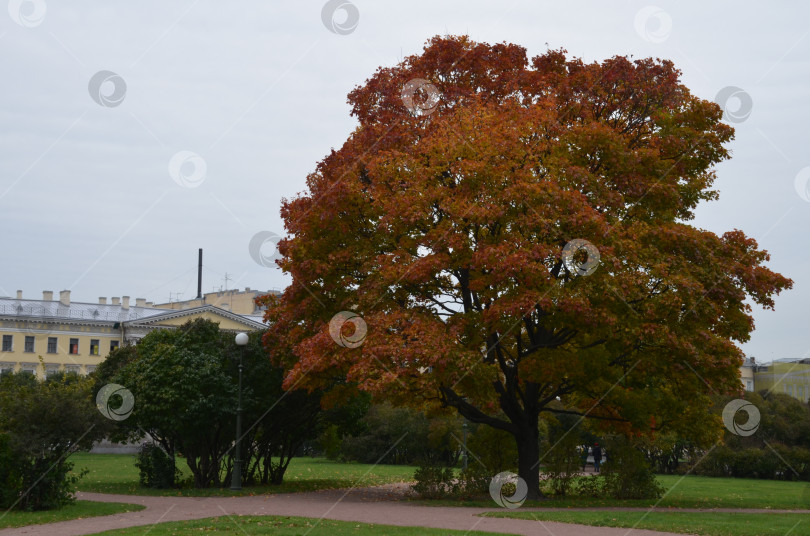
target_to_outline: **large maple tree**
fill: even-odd
[[[528,483],[530,499],[538,496],[538,418],[543,411],[575,413],[627,434],[666,430],[703,440],[717,433],[718,418],[709,415],[710,394],[739,390],[740,343],[752,333],[751,303],[772,309],[774,296],[793,282],[763,266],[769,255],[739,229],[719,235],[688,224],[698,203],[715,199],[713,166],[730,156],[723,145],[734,137],[718,105],[690,94],[671,61],[617,57],[589,64],[555,49],[529,60],[523,46],[477,43],[466,37],[435,37],[417,54],[390,68],[382,68],[348,95],[358,126],[342,146],[324,158],[307,180],[308,191],[283,202],[282,213],[288,235],[279,245],[280,265],[293,279],[279,299],[267,299],[267,349],[288,364],[287,388],[355,387],[410,404],[430,399],[455,408],[464,418],[510,432],[518,443],[520,476]],[[329,332],[329,321],[341,310],[361,315],[368,329],[362,344],[337,344]]]

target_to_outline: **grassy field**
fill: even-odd
[[[218,488],[200,490],[192,488],[165,490],[153,490],[138,486],[138,473],[131,455],[81,453],[71,457],[77,471],[86,468],[90,471],[79,483],[79,490],[108,493],[151,495],[171,495],[202,496],[300,492],[320,489],[375,485],[412,480],[415,468],[406,466],[354,464],[339,463],[317,458],[297,458],[292,461],[283,485],[248,487],[239,492]],[[605,499],[567,498],[528,503],[524,506],[561,507],[613,506],[646,507],[656,504],[660,507],[713,508],[725,507],[732,508],[810,509],[810,483],[761,480],[662,475],[657,478],[669,492],[662,500],[620,501]],[[494,502],[487,497],[477,501],[419,501],[428,505],[475,506],[494,507]],[[190,475],[188,469],[182,461],[179,465],[185,478]]]
[[[810,536],[810,514],[741,514],[661,512],[618,512],[612,511],[564,512],[504,511],[485,514],[490,517],[501,517],[543,521],[550,521],[609,527],[622,527],[694,534],[705,536]]]
[[[659,480],[668,491],[662,500],[627,501],[569,498],[526,503],[521,510],[500,510],[490,515],[615,527],[631,527],[714,536],[810,535],[810,514],[696,513],[667,511],[643,512],[591,511],[587,512],[569,511],[546,512],[528,511],[525,507],[536,506],[560,508],[603,506],[645,507],[656,505],[660,508],[709,508],[810,509],[810,483],[701,477],[659,476]],[[293,459],[282,486],[249,487],[238,493],[219,488],[203,490],[188,488],[169,490],[152,490],[140,487],[133,456],[77,454],[72,457],[77,472],[85,468],[90,471],[79,483],[79,490],[110,493],[154,495],[222,496],[309,491],[319,489],[374,485],[412,480],[414,468],[405,466],[348,464],[310,458]],[[301,534],[337,536],[349,533],[362,536],[366,534],[415,535],[450,534],[450,531],[390,527],[286,517],[226,517],[156,525],[150,532],[150,536],[195,534],[201,531],[217,534]],[[50,522],[140,509],[135,505],[80,502],[76,505],[54,512],[24,513],[7,513],[0,521],[0,528]],[[495,508],[494,502],[487,497],[477,501],[419,501],[429,505],[481,506]],[[108,534],[142,534],[142,527]],[[184,478],[189,475],[188,469],[181,463]]]
[[[138,481],[138,471],[134,464],[134,456],[118,454],[97,454],[77,453],[71,457],[76,472],[85,468],[89,470],[88,474],[80,480],[78,487],[80,491],[123,494],[156,495],[208,496],[223,495],[251,495],[271,493],[285,493],[359,486],[370,486],[396,482],[411,481],[415,468],[404,466],[356,464],[339,463],[319,458],[296,458],[292,461],[281,486],[260,486],[246,487],[240,492],[232,492],[226,488],[196,489],[191,487],[171,490],[157,490],[140,487]],[[191,475],[184,461],[178,459],[178,465],[185,479]]]
[[[58,510],[35,512],[7,511],[0,511],[0,528],[5,528],[25,526],[35,524],[49,523],[68,520],[136,511],[144,509],[144,506],[132,504],[112,503],[100,503],[85,501],[78,501],[74,504],[66,506]]]
[[[191,521],[163,523],[149,529],[149,536],[186,536],[197,535],[201,533],[217,535],[259,536],[263,535],[294,536],[371,536],[444,536],[448,535],[467,536],[496,536],[492,533],[421,528],[417,527],[399,527],[307,518],[275,516],[224,516],[222,517]],[[128,529],[120,529],[101,533],[97,536],[142,536],[145,531],[144,527],[135,527]]]

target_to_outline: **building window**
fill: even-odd
[[[110,342],[110,352],[112,352],[119,348],[120,342],[116,340],[114,340]]]
[[[47,352],[53,354],[57,353],[57,349],[58,345],[56,337],[49,337],[48,339]]]
[[[56,375],[59,371],[59,365],[51,364],[47,364],[49,365],[45,365],[45,370],[46,378],[52,377],[52,376]]]
[[[13,351],[13,336],[11,335],[3,335],[2,342],[2,351],[9,352]]]
[[[33,336],[25,336],[24,345],[24,352],[28,353],[32,353],[36,350],[34,348],[35,342],[35,337]]]
[[[74,373],[79,374],[80,372],[80,366],[78,365],[65,365],[65,369],[66,373]]]
[[[22,363],[21,366],[20,371],[21,373],[25,373],[33,375],[36,375],[37,364],[33,363]]]
[[[90,344],[90,355],[99,355],[99,340],[97,339],[91,339]]]
[[[7,362],[3,362],[1,363],[0,364],[0,375],[4,374],[11,373],[14,371],[15,365],[14,363]]]
[[[94,365],[87,365],[85,366],[86,374],[89,374],[95,371],[96,370],[96,366]]]
[[[79,340],[76,338],[71,338],[70,341],[69,349],[69,353],[72,354],[77,355],[79,352]]]

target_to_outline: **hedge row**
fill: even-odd
[[[777,443],[763,448],[750,448],[735,450],[725,446],[715,448],[697,462],[693,469],[693,473],[699,475],[782,480],[794,480],[810,481],[810,450],[800,447],[788,447]]]

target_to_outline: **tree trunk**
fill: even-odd
[[[528,489],[528,494],[526,498],[529,500],[537,500],[542,498],[539,486],[539,455],[540,453],[539,442],[538,419],[536,415],[530,422],[524,423],[518,428],[518,432],[515,436],[519,458],[518,461],[518,476],[526,482]]]

